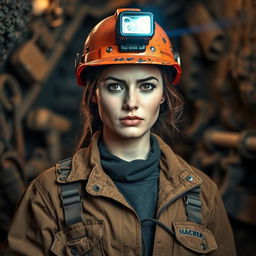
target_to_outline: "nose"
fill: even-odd
[[[137,110],[139,106],[138,107],[138,102],[136,92],[133,90],[129,90],[125,96],[123,105],[123,109],[127,111],[136,110]]]

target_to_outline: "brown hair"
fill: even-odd
[[[81,112],[83,124],[82,130],[82,134],[79,140],[78,145],[78,149],[85,147],[89,144],[94,133],[98,130],[102,129],[102,122],[99,116],[97,104],[92,101],[93,96],[96,88],[97,81],[99,77],[103,71],[107,66],[98,66],[94,67],[87,67],[85,71],[83,72],[82,77],[85,86],[82,99],[81,106]],[[178,131],[177,123],[182,113],[183,109],[183,99],[181,96],[171,84],[173,80],[174,76],[175,69],[166,66],[162,66],[158,65],[163,77],[165,102],[161,104],[160,109],[160,114],[158,119],[156,123],[153,128],[153,131],[157,133],[162,137],[166,137],[164,135],[165,131],[169,135],[174,133]]]

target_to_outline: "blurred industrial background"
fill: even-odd
[[[103,18],[114,13],[117,7],[137,7],[154,13],[156,21],[167,31],[173,43],[174,49],[180,54],[183,73],[181,83],[176,87],[185,99],[185,110],[179,125],[181,132],[173,137],[165,127],[159,131],[171,146],[189,162],[205,172],[214,179],[221,191],[234,231],[239,256],[249,256],[256,255],[256,91],[256,0],[140,0],[134,1],[124,0],[0,0],[0,255],[5,255],[5,239],[11,219],[18,201],[29,182],[41,172],[56,162],[73,154],[81,132],[81,123],[79,111],[82,89],[75,84],[75,64],[76,54],[82,51],[84,39],[93,26]]]

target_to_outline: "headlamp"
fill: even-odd
[[[145,51],[147,44],[154,34],[154,21],[153,14],[149,12],[131,11],[124,11],[119,13],[117,20],[117,39],[119,46],[119,50],[122,52],[141,52]]]

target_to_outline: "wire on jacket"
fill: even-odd
[[[164,224],[163,223],[156,219],[151,218],[148,218],[141,220],[141,223],[146,222],[152,222],[158,225],[162,228],[168,233],[174,237],[175,237],[175,235],[174,231]]]

